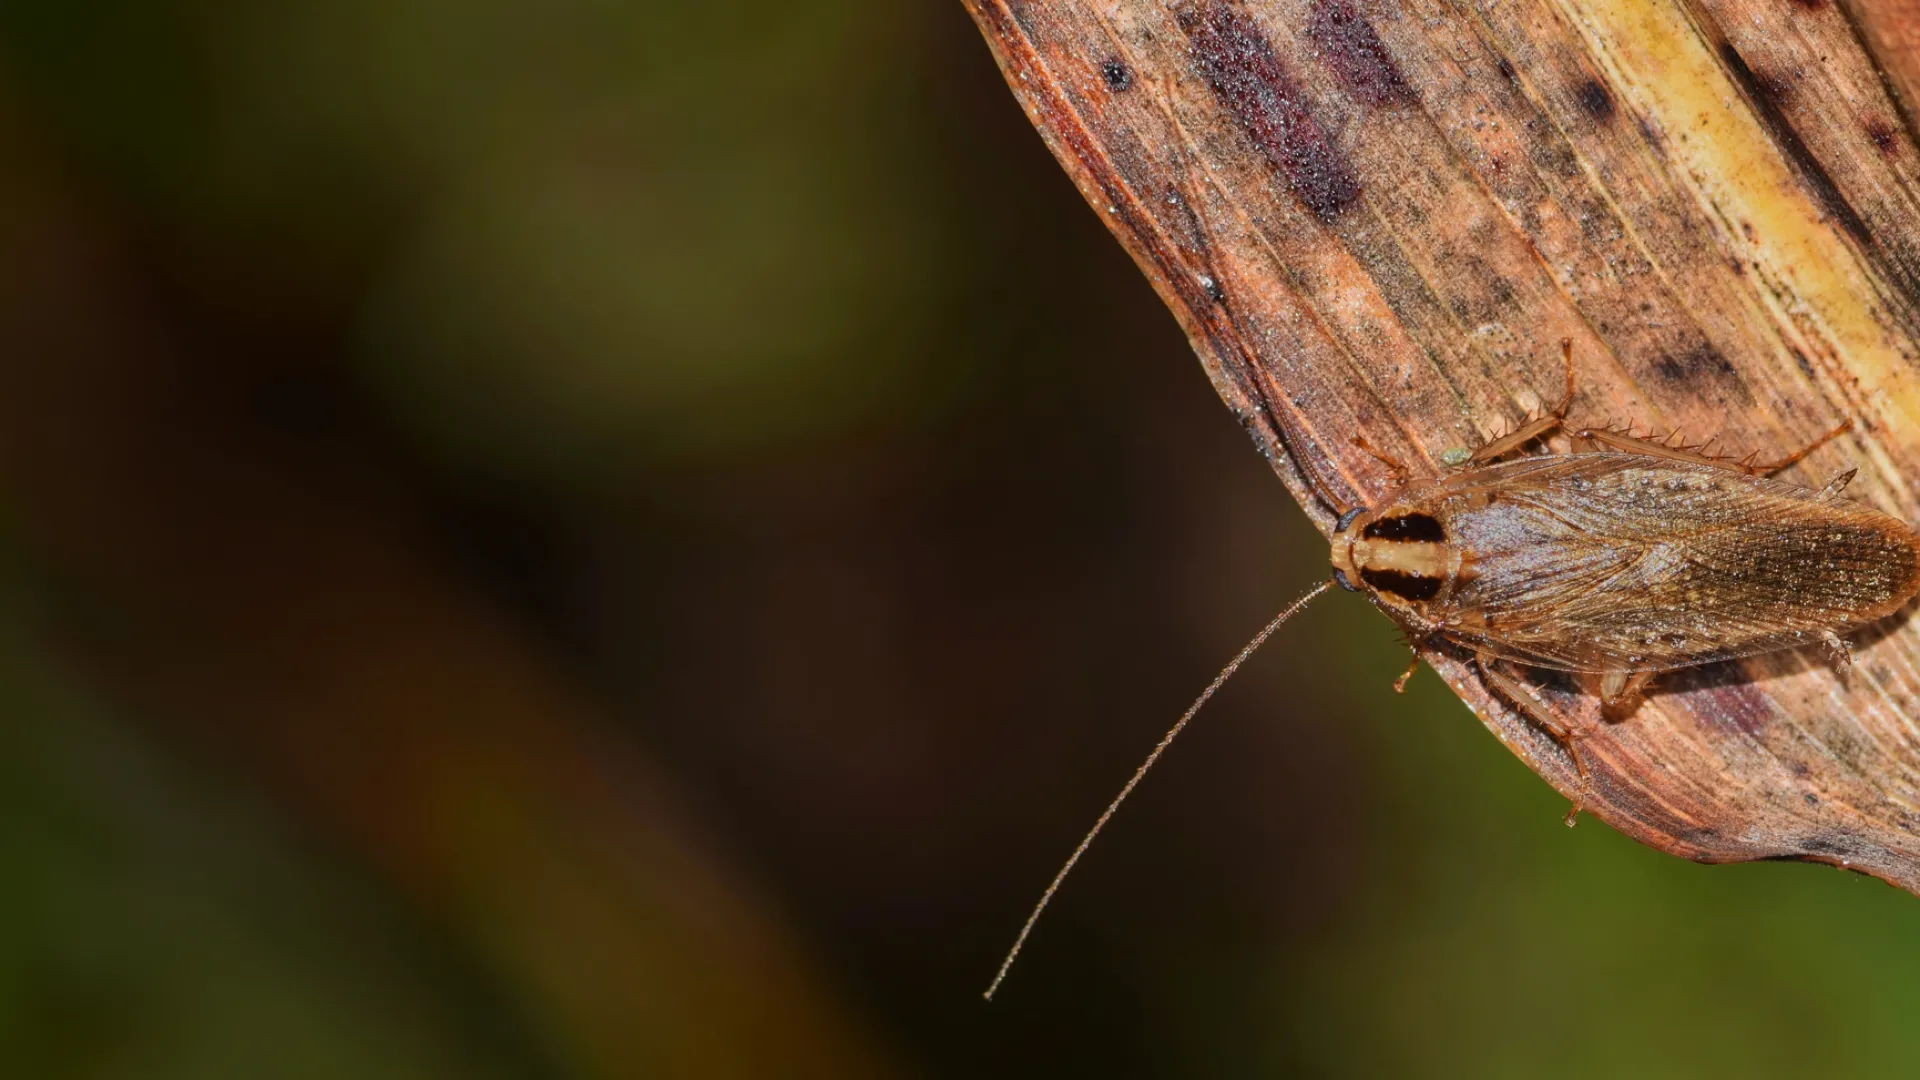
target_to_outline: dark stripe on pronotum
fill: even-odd
[[[1374,539],[1445,543],[1447,538],[1444,528],[1436,518],[1422,513],[1409,513],[1393,517],[1379,519],[1368,524],[1361,532],[1364,537]]]
[[[1433,599],[1440,593],[1443,583],[1440,578],[1389,570],[1367,568],[1361,571],[1363,579],[1367,584],[1377,590],[1391,593],[1409,601],[1424,601]]]

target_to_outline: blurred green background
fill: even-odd
[[[1212,392],[1171,320],[1044,151],[957,4],[370,0],[282,3],[9,1],[0,31],[0,1076],[65,1078],[425,1077],[1907,1075],[1920,1055],[1920,903],[1872,880],[1805,865],[1694,867],[1582,824],[1425,672],[1402,699],[1388,689],[1405,658],[1387,620],[1339,594],[1290,625],[1202,717],[1085,861],[992,1006],[977,997],[1041,885],[1169,721],[1263,619],[1324,572],[1324,548]]]

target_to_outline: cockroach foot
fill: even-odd
[[[1823,641],[1829,652],[1830,660],[1836,672],[1844,681],[1853,669],[1853,649],[1851,641],[1829,630],[1823,634]]]

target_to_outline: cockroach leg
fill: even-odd
[[[1858,469],[1854,468],[1845,471],[1837,475],[1821,488],[1820,493],[1821,497],[1833,497],[1839,495],[1857,475]]]
[[[1585,735],[1560,722],[1533,689],[1520,680],[1506,674],[1497,668],[1498,659],[1485,651],[1476,653],[1476,662],[1486,682],[1531,720],[1563,746],[1583,781],[1590,781],[1590,775],[1577,744]],[[1575,814],[1581,808],[1576,801]]]
[[[1747,471],[1760,475],[1771,475],[1787,468],[1801,460],[1833,439],[1851,429],[1854,420],[1849,418],[1798,451],[1776,462],[1748,466]]]
[[[1508,434],[1490,441],[1466,459],[1466,464],[1471,465],[1487,463],[1540,438],[1547,436],[1563,425],[1575,391],[1572,358],[1572,340],[1564,337],[1561,341],[1566,380],[1565,394],[1558,405],[1548,414],[1525,423]]]
[[[1356,435],[1351,440],[1352,444],[1382,463],[1393,474],[1396,484],[1404,487],[1411,479],[1411,473],[1404,463],[1376,448],[1362,436]]]
[[[1778,461],[1760,463],[1748,458],[1736,460],[1715,457],[1700,453],[1698,449],[1673,444],[1667,440],[1652,440],[1603,428],[1583,428],[1570,433],[1573,439],[1630,453],[1637,453],[1666,459],[1690,462],[1734,470],[1754,475],[1768,476],[1788,468],[1851,427],[1853,421],[1849,419],[1798,451]]]
[[[1706,455],[1660,440],[1649,439],[1605,428],[1580,428],[1570,433],[1574,440],[1595,446],[1671,460],[1690,462],[1740,471],[1753,472],[1754,468],[1746,464]]]
[[[1638,706],[1641,691],[1654,676],[1654,672],[1607,671],[1601,677],[1600,694],[1605,712],[1614,719],[1623,719],[1631,714]]]
[[[1832,663],[1837,673],[1844,677],[1850,672],[1853,665],[1853,649],[1850,641],[1831,631],[1823,633],[1823,640],[1829,652]]]
[[[1405,687],[1409,681],[1417,671],[1421,661],[1418,645],[1412,645],[1413,655],[1409,665],[1401,675],[1396,678],[1393,686],[1395,693],[1404,693]]]
[[[1534,440],[1549,434],[1562,425],[1564,418],[1558,415],[1548,415],[1523,424],[1512,432],[1488,443],[1472,454],[1467,460],[1468,465],[1485,464],[1517,449]]]

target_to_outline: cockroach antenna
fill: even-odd
[[[1154,747],[1082,839],[1048,885],[1029,915],[983,996],[990,1001],[1003,982],[1040,917],[1068,875],[1121,805],[1196,714],[1238,669],[1288,620],[1334,584],[1330,579],[1319,583],[1280,613],[1252,638],[1201,693]]]

